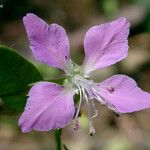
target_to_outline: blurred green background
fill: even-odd
[[[131,28],[129,40],[129,56],[121,62],[105,69],[99,70],[92,73],[92,78],[97,81],[100,81],[118,73],[126,74],[137,80],[139,86],[146,91],[150,92],[150,15],[150,0],[0,0],[0,43],[15,49],[23,56],[35,64],[40,70],[45,79],[55,79],[63,77],[63,73],[59,70],[54,69],[42,64],[40,64],[34,59],[30,49],[29,48],[27,39],[24,27],[22,23],[22,19],[25,14],[29,12],[34,13],[50,23],[56,23],[62,25],[66,30],[69,37],[71,48],[71,54],[74,61],[82,65],[84,55],[83,44],[84,35],[87,29],[94,25],[103,23],[117,18],[124,15],[131,23]],[[81,128],[77,131],[74,131],[72,125],[70,125],[63,130],[62,138],[64,142],[70,150],[150,150],[150,110],[145,110],[128,115],[128,114],[122,116],[117,119],[112,112],[101,106],[97,102],[97,107],[99,111],[99,116],[93,120],[96,131],[96,135],[91,138],[88,134],[88,121],[86,116],[84,114],[80,119]],[[4,114],[0,114],[0,150],[55,150],[55,144],[53,134],[53,132],[34,132],[27,134],[22,134],[17,124],[20,113],[16,115]],[[3,105],[0,101],[0,108]]]

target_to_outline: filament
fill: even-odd
[[[82,101],[82,96],[83,98],[82,93],[82,91],[79,85],[77,84],[76,84],[78,88],[80,97],[79,102],[78,108],[75,116],[75,125],[74,129],[77,130],[79,127],[78,118],[81,107]]]
[[[91,117],[94,118],[98,116],[98,110],[96,108],[94,100],[92,100],[92,104],[94,111],[94,115]]]
[[[89,103],[89,101],[87,95],[88,94],[86,94],[84,89],[82,89],[83,95],[86,101],[88,111],[88,115],[90,126],[90,130],[89,131],[90,135],[94,135],[95,134],[95,130],[93,126],[91,114]]]
[[[99,93],[95,88],[92,88],[93,92],[94,95],[96,99],[98,99],[101,103],[103,105],[107,104],[106,103],[106,101]]]

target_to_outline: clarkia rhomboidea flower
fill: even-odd
[[[75,115],[75,127],[78,128],[78,117],[82,102],[85,101],[87,105],[90,128],[90,135],[95,133],[92,123],[92,117],[97,116],[97,111],[95,108],[94,99],[98,100],[102,105],[106,105],[110,109],[117,113],[129,113],[143,109],[150,108],[150,94],[141,90],[133,79],[125,75],[118,74],[111,77],[100,83],[96,83],[89,78],[92,71],[106,67],[116,63],[120,61],[126,57],[128,53],[128,46],[129,22],[123,17],[111,22],[95,26],[89,29],[86,34],[84,40],[85,59],[84,60],[83,65],[79,66],[71,61],[69,43],[65,30],[60,26],[56,24],[48,24],[34,14],[28,14],[22,19],[25,26],[32,51],[36,59],[52,67],[60,68],[66,73],[67,77],[63,86],[55,83],[43,81],[37,83],[31,88],[25,109],[19,121],[19,124],[23,132],[30,132],[31,130],[46,131],[65,127],[73,118]],[[80,98],[77,111],[75,112],[73,97],[75,93],[79,94]],[[93,103],[92,107],[95,111],[95,115],[91,116],[90,100]]]

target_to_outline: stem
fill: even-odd
[[[55,136],[56,146],[56,150],[62,150],[62,146],[61,139],[62,129],[57,129],[55,132]]]

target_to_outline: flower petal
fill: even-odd
[[[100,93],[101,96],[106,100],[107,104],[113,105],[117,112],[124,113],[128,113],[141,110],[143,109],[150,108],[150,93],[144,91],[139,88],[134,80],[127,76],[123,75],[115,75],[111,77],[102,82],[97,85],[99,89]]]
[[[65,30],[60,26],[56,24],[53,24],[49,25],[41,19],[35,15],[30,13],[23,18],[23,22],[25,26],[28,37],[30,42],[30,46],[36,59],[43,63],[47,64],[50,66],[62,69],[63,70],[67,62],[68,64],[70,60],[70,54],[69,43]]]
[[[52,129],[61,128],[62,128],[68,124],[71,120],[74,114],[74,108],[73,93],[70,91],[57,84],[48,82],[39,82],[33,86],[29,93],[29,97],[26,105],[25,110],[20,118],[19,123],[20,127],[21,125],[22,132],[30,132],[32,129],[40,131],[47,131]]]
[[[86,34],[85,37],[84,42],[85,56],[84,65],[83,63],[85,73],[89,74],[88,73],[97,69],[103,68],[104,67],[109,66],[116,63],[120,61],[126,57],[128,53],[128,42],[127,38],[129,33],[129,23],[126,19],[122,17],[114,21],[100,25],[95,26],[89,29]]]

